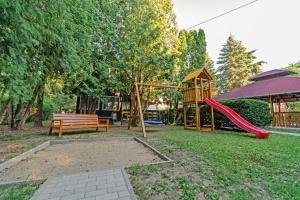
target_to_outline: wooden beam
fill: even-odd
[[[150,87],[165,88],[169,88],[180,89],[184,89],[184,87],[183,87],[172,85],[160,84],[162,85],[158,84],[143,83],[135,83],[139,86],[145,86]]]
[[[143,113],[141,105],[140,95],[139,92],[139,88],[138,84],[135,84],[136,93],[138,102],[138,108],[140,117],[141,125],[143,133],[143,136],[146,137],[147,137],[145,126],[144,122]]]

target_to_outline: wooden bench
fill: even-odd
[[[108,131],[109,125],[109,119],[98,119],[97,115],[77,114],[59,114],[55,113],[57,114],[53,114],[53,118],[51,122],[49,133],[49,135],[51,135],[54,128],[58,128],[59,130],[59,136],[61,139],[63,129],[75,129],[92,128],[96,128],[96,131],[98,131],[99,127],[103,127],[106,128],[106,132]]]

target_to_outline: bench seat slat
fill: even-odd
[[[60,116],[58,117],[54,117],[52,118],[56,120],[65,119],[72,119],[77,120],[80,119],[78,120],[83,119],[98,119],[98,117],[64,117]]]
[[[70,123],[66,122],[67,123],[63,122],[63,126],[68,125],[70,126],[75,125],[81,125],[79,124],[85,125],[89,125],[87,124],[93,125],[93,124],[97,125],[99,123],[89,122],[83,122],[73,123],[75,122]],[[54,123],[54,125],[60,125],[59,121],[58,123]]]
[[[63,120],[61,121],[71,123],[86,122],[90,122],[97,123],[98,121],[98,119],[85,119],[87,120],[81,119],[76,120],[72,119],[61,119],[59,120],[53,120],[56,122],[60,122],[60,120]]]
[[[73,129],[88,128],[95,128],[102,127],[106,127],[106,125],[103,126],[99,125],[101,126],[97,126],[93,125],[95,126],[89,125],[76,125],[72,126],[62,126],[63,129]],[[59,127],[58,125],[57,128]]]

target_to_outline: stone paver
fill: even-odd
[[[124,169],[116,169],[114,170],[99,171],[91,172],[87,172],[76,174],[57,177],[52,177],[46,180],[35,193],[31,200],[136,200],[132,187],[129,182],[128,177]]]

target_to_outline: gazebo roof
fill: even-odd
[[[201,68],[197,70],[190,73],[185,77],[181,83],[186,82],[193,79],[197,78],[201,75],[209,80],[212,80],[212,78],[205,68]]]
[[[295,72],[285,70],[275,69],[276,70],[272,70],[265,72],[264,72],[256,76],[249,79],[251,81],[258,81],[262,80],[271,79],[278,77],[287,76],[287,75],[296,74]]]
[[[295,94],[295,95],[300,97],[300,77],[277,77],[279,78],[275,78],[257,81],[240,88],[238,88],[226,93],[224,93],[215,97],[216,100],[241,99],[242,98],[260,98],[272,96],[278,96],[282,95]]]

